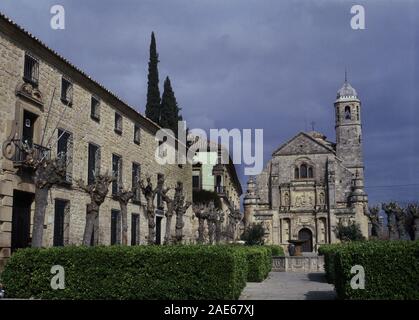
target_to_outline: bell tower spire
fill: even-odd
[[[342,161],[344,166],[352,172],[355,177],[357,173],[361,180],[364,177],[363,172],[364,171],[362,149],[362,135],[361,112],[361,102],[355,89],[351,86],[347,80],[347,70],[345,67],[345,81],[342,87],[338,90],[336,99],[334,104],[336,117],[335,121],[336,139],[336,151],[337,155]]]

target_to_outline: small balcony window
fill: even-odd
[[[140,144],[141,136],[141,130],[139,125],[135,124],[134,127],[134,143],[139,144]]]
[[[100,100],[97,98],[92,96],[91,99],[91,118],[96,121],[99,122],[100,120]]]
[[[63,77],[62,79],[61,86],[61,101],[68,106],[71,106],[73,102],[73,84],[68,80]]]
[[[116,113],[115,114],[115,118],[114,131],[119,134],[122,134],[122,116],[120,114]]]
[[[24,78],[23,76],[24,81],[30,83],[34,86],[36,87],[38,86],[39,74],[39,63],[35,58],[28,54],[25,54],[24,67]]]

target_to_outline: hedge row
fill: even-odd
[[[240,249],[245,252],[248,264],[247,279],[248,282],[260,282],[264,280],[268,275],[272,268],[272,252],[270,247],[266,246],[245,246]]]
[[[333,284],[334,282],[335,273],[334,264],[334,258],[336,253],[340,248],[346,244],[347,243],[344,243],[340,244],[335,244],[323,245],[319,247],[318,251],[319,255],[323,255],[324,257],[324,263],[325,261],[324,267],[326,275],[327,282]]]
[[[1,276],[8,297],[21,298],[62,299],[166,299],[170,300],[181,299],[237,299],[246,283],[248,261],[245,250],[240,250],[227,246],[194,246],[132,246],[66,247],[42,249],[27,249],[19,250],[9,259]],[[61,265],[65,271],[65,289],[51,290],[51,277],[51,267],[55,265]]]
[[[268,247],[270,248],[272,252],[272,256],[284,256],[284,251],[282,246],[276,245],[265,245],[263,246]]]
[[[329,258],[329,266],[326,267],[326,272],[333,274],[333,279],[338,298],[343,299],[419,299],[419,241],[364,241],[362,242],[355,242],[339,245],[333,245],[333,248],[324,248],[320,250]],[[363,266],[365,273],[365,289],[352,289],[350,282],[355,275],[351,272],[351,268],[356,265]]]

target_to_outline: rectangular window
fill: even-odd
[[[25,82],[30,82],[33,86],[37,87],[38,86],[39,74],[39,62],[33,57],[27,53],[25,54],[24,63],[24,76],[23,78]]]
[[[62,76],[61,89],[61,99],[63,103],[69,106],[71,106],[73,101],[73,84],[68,80],[63,77]]]
[[[96,176],[99,174],[100,170],[100,147],[94,144],[90,143],[89,142],[88,149],[88,184],[92,184],[94,181]]]
[[[132,246],[141,244],[140,243],[140,215],[138,214],[134,214],[133,212],[131,222],[131,244]]]
[[[122,132],[122,116],[120,114],[116,113],[115,114],[115,124],[114,129],[116,133],[121,134]]]
[[[64,246],[65,242],[65,232],[68,227],[68,223],[67,222],[69,206],[69,201],[65,200],[56,199],[55,202],[54,223],[54,227],[53,246]]]
[[[112,195],[116,195],[119,191],[122,184],[122,159],[120,156],[113,154],[112,157],[112,167],[113,175],[117,178],[112,183]]]
[[[200,188],[200,179],[199,175],[193,175],[192,178],[192,186],[194,190],[199,190]]]
[[[134,193],[133,202],[140,202],[140,193],[141,191],[139,187],[140,177],[140,165],[137,163],[133,163],[132,166],[132,189]]]
[[[99,122],[100,120],[100,100],[97,98],[93,96],[91,98],[91,118],[94,120]]]
[[[141,136],[141,130],[139,125],[135,124],[134,127],[134,143],[139,144],[140,144]]]
[[[73,141],[72,134],[66,130],[58,129],[57,153],[57,157],[63,158],[65,160],[66,166],[66,182],[71,183],[72,181],[72,159]]]
[[[157,209],[161,209],[160,210],[164,209],[164,206],[161,194],[159,193],[157,193]],[[157,175],[157,184],[160,179],[164,178],[164,175],[159,173]]]
[[[121,234],[121,226],[120,211],[118,210],[111,210],[111,245],[113,245],[120,244]]]

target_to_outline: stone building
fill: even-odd
[[[231,208],[240,210],[240,197],[242,194],[242,189],[241,184],[238,178],[235,166],[228,154],[228,151],[219,144],[211,141],[204,141],[201,139],[194,144],[195,155],[193,159],[192,174],[192,185],[193,191],[206,190],[216,192],[221,200],[221,209],[225,214],[223,226],[226,231],[229,221],[228,214]],[[234,238],[238,239],[240,232],[240,228],[236,228]],[[225,155],[226,161],[221,161]],[[228,161],[228,163],[223,163]]]
[[[261,223],[265,226],[267,242],[287,246],[288,240],[307,239],[303,247],[303,251],[316,251],[320,244],[337,242],[333,229],[340,221],[344,224],[354,221],[359,224],[363,235],[368,237],[368,222],[365,213],[367,205],[367,196],[364,191],[364,171],[362,146],[361,102],[356,91],[346,80],[338,92],[334,103],[335,117],[336,143],[328,141],[324,135],[318,132],[301,132],[274,151],[263,172],[255,178],[249,179],[244,202],[245,220],[247,225],[254,222]]]
[[[173,188],[168,195],[173,196],[176,181],[182,181],[188,202],[192,200],[192,164],[160,166],[155,160],[154,155],[159,142],[154,139],[159,126],[143,116],[130,106],[39,40],[0,13],[0,141],[3,151],[0,156],[0,269],[13,250],[30,245],[34,204],[34,187],[32,175],[22,164],[24,154],[21,150],[25,143],[33,145],[36,157],[55,157],[58,153],[66,155],[67,165],[67,182],[52,188],[49,198],[44,227],[44,246],[81,244],[86,216],[86,207],[90,200],[89,196],[78,187],[75,181],[81,179],[86,183],[94,178],[95,173],[115,172],[119,178],[111,186],[107,198],[101,207],[92,242],[99,244],[118,244],[121,240],[121,225],[120,206],[113,196],[119,187],[130,188],[137,181],[150,176],[154,187],[159,175],[164,175],[167,186]],[[145,198],[138,192],[128,206],[128,243],[133,245],[147,243],[147,219],[144,212]],[[156,243],[162,241],[165,229],[164,204],[157,196]],[[192,208],[188,208],[185,218],[184,237],[185,242],[194,241]]]
[[[240,197],[242,193],[242,188],[238,178],[235,166],[229,156],[227,165],[221,162],[223,149],[227,153],[226,149],[222,148],[222,146],[214,142],[208,141],[205,146],[201,142],[202,146],[194,144],[199,148],[195,151],[195,156],[193,162],[192,184],[193,190],[202,190],[215,191],[220,197],[222,201],[223,210],[227,210],[230,205],[235,208],[240,208]]]

